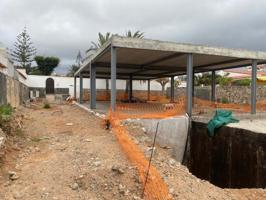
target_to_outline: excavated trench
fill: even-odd
[[[223,188],[266,188],[266,134],[262,133],[258,133],[243,129],[229,127],[225,126],[220,128],[216,133],[214,137],[208,137],[207,132],[206,123],[192,121],[192,129],[190,135],[190,151],[188,159],[188,167],[191,172],[192,173],[199,178],[207,180],[213,184]]]

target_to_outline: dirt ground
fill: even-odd
[[[73,200],[92,200],[113,199],[115,200],[140,199],[142,187],[136,169],[128,161],[118,144],[114,135],[108,130],[103,129],[102,120],[73,105],[54,105],[49,109],[42,108],[42,103],[29,108],[21,108],[17,111],[24,114],[24,121],[23,130],[17,134],[14,138],[10,138],[7,151],[1,165],[0,178],[0,199],[8,200],[17,199],[33,200],[37,199],[66,200],[66,199]],[[266,199],[266,190],[260,189],[246,189],[240,190],[222,189],[215,186],[206,181],[201,180],[190,174],[186,167],[183,166],[171,158],[171,149],[156,145],[155,154],[152,164],[159,170],[168,187],[173,199],[203,199],[236,200],[241,199],[245,200],[262,199]],[[143,151],[148,158],[151,152],[151,146],[152,140],[144,133],[142,128],[133,124],[128,126],[130,131],[131,136]]]
[[[101,120],[73,105],[54,105],[49,109],[45,109],[41,107],[43,105],[38,105],[33,108],[21,108],[18,112],[23,113],[25,117],[23,130],[9,146],[1,167],[0,178],[0,199],[10,200],[14,199],[37,200],[41,199],[62,200],[73,200],[124,199],[139,199],[141,188],[136,170],[127,160],[116,141],[115,136],[108,131],[103,129]],[[10,174],[13,170],[16,174],[15,180],[10,180]]]

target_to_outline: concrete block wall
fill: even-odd
[[[11,106],[16,107],[20,105],[25,101],[29,99],[29,90],[27,86],[17,80],[14,79],[8,76],[1,73],[0,74],[0,105],[6,104],[10,104]]]

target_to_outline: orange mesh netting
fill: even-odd
[[[156,97],[152,97],[153,101],[149,101],[149,103],[118,103],[115,112],[110,111],[110,122],[112,126],[112,129],[117,138],[117,139],[123,150],[126,154],[129,160],[137,167],[141,181],[144,183],[147,171],[148,161],[144,154],[138,146],[134,142],[130,137],[128,131],[126,127],[122,125],[121,121],[125,119],[132,118],[151,118],[156,119],[165,118],[173,116],[181,115],[185,114],[186,99],[184,96],[179,98],[172,103],[165,103],[170,101],[161,95]],[[170,195],[169,195],[167,186],[161,177],[160,174],[155,167],[151,165],[149,172],[149,176],[148,180],[146,184],[145,193],[145,199],[150,200],[167,200],[171,199]],[[250,112],[250,104],[244,104],[222,103],[205,100],[194,97],[193,100],[195,110],[208,109],[218,109],[216,108],[228,109],[239,112]],[[260,111],[266,111],[266,100],[264,101],[259,101],[257,104],[257,109]],[[118,97],[118,99],[127,99],[126,95],[121,93]]]
[[[118,116],[116,115],[112,112],[110,112],[110,120],[112,127],[112,129],[117,138],[119,143],[126,154],[128,158],[137,168],[139,173],[140,179],[143,183],[145,182],[146,174],[147,173],[148,161],[145,157],[143,153],[137,145],[131,139],[127,130],[123,125],[122,127],[120,119],[119,119],[114,116]],[[150,169],[149,170],[149,174],[145,189],[144,197],[148,200],[169,200],[171,199],[168,192],[168,189],[156,168],[155,167],[151,165]]]

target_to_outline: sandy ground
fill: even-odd
[[[14,199],[33,200],[37,199],[68,200],[77,200],[81,199],[92,200],[113,199],[115,200],[140,199],[142,189],[136,169],[130,164],[119,146],[114,135],[107,130],[103,129],[102,121],[93,115],[73,105],[52,105],[52,109],[43,109],[40,104],[31,108],[22,108],[18,111],[25,115],[24,127],[22,132],[12,139],[13,143],[9,144],[9,148],[1,165],[0,178],[0,199],[10,200]],[[174,199],[204,199],[235,200],[242,199],[246,200],[261,199],[266,199],[266,190],[260,189],[246,189],[240,190],[222,189],[213,185],[206,181],[198,179],[190,173],[187,168],[171,158],[171,149],[156,145],[155,154],[152,163],[159,171],[168,186],[170,192]],[[141,127],[130,124],[129,128],[131,137],[139,146],[148,159],[151,152],[151,138],[144,133]],[[16,180],[10,180],[9,171],[14,171],[16,176]]]
[[[14,199],[37,200],[41,199],[58,200],[75,200],[122,199],[139,199],[141,188],[136,170],[127,160],[116,141],[115,136],[102,128],[102,121],[94,116],[74,106],[66,105],[54,105],[49,109],[43,109],[40,105],[33,108],[22,108],[19,112],[24,113],[26,119],[24,123],[23,133],[20,133],[20,139],[16,138],[15,142],[9,147],[1,167],[0,178],[0,199],[10,200]],[[19,178],[15,180],[10,180],[9,171],[14,171]]]

